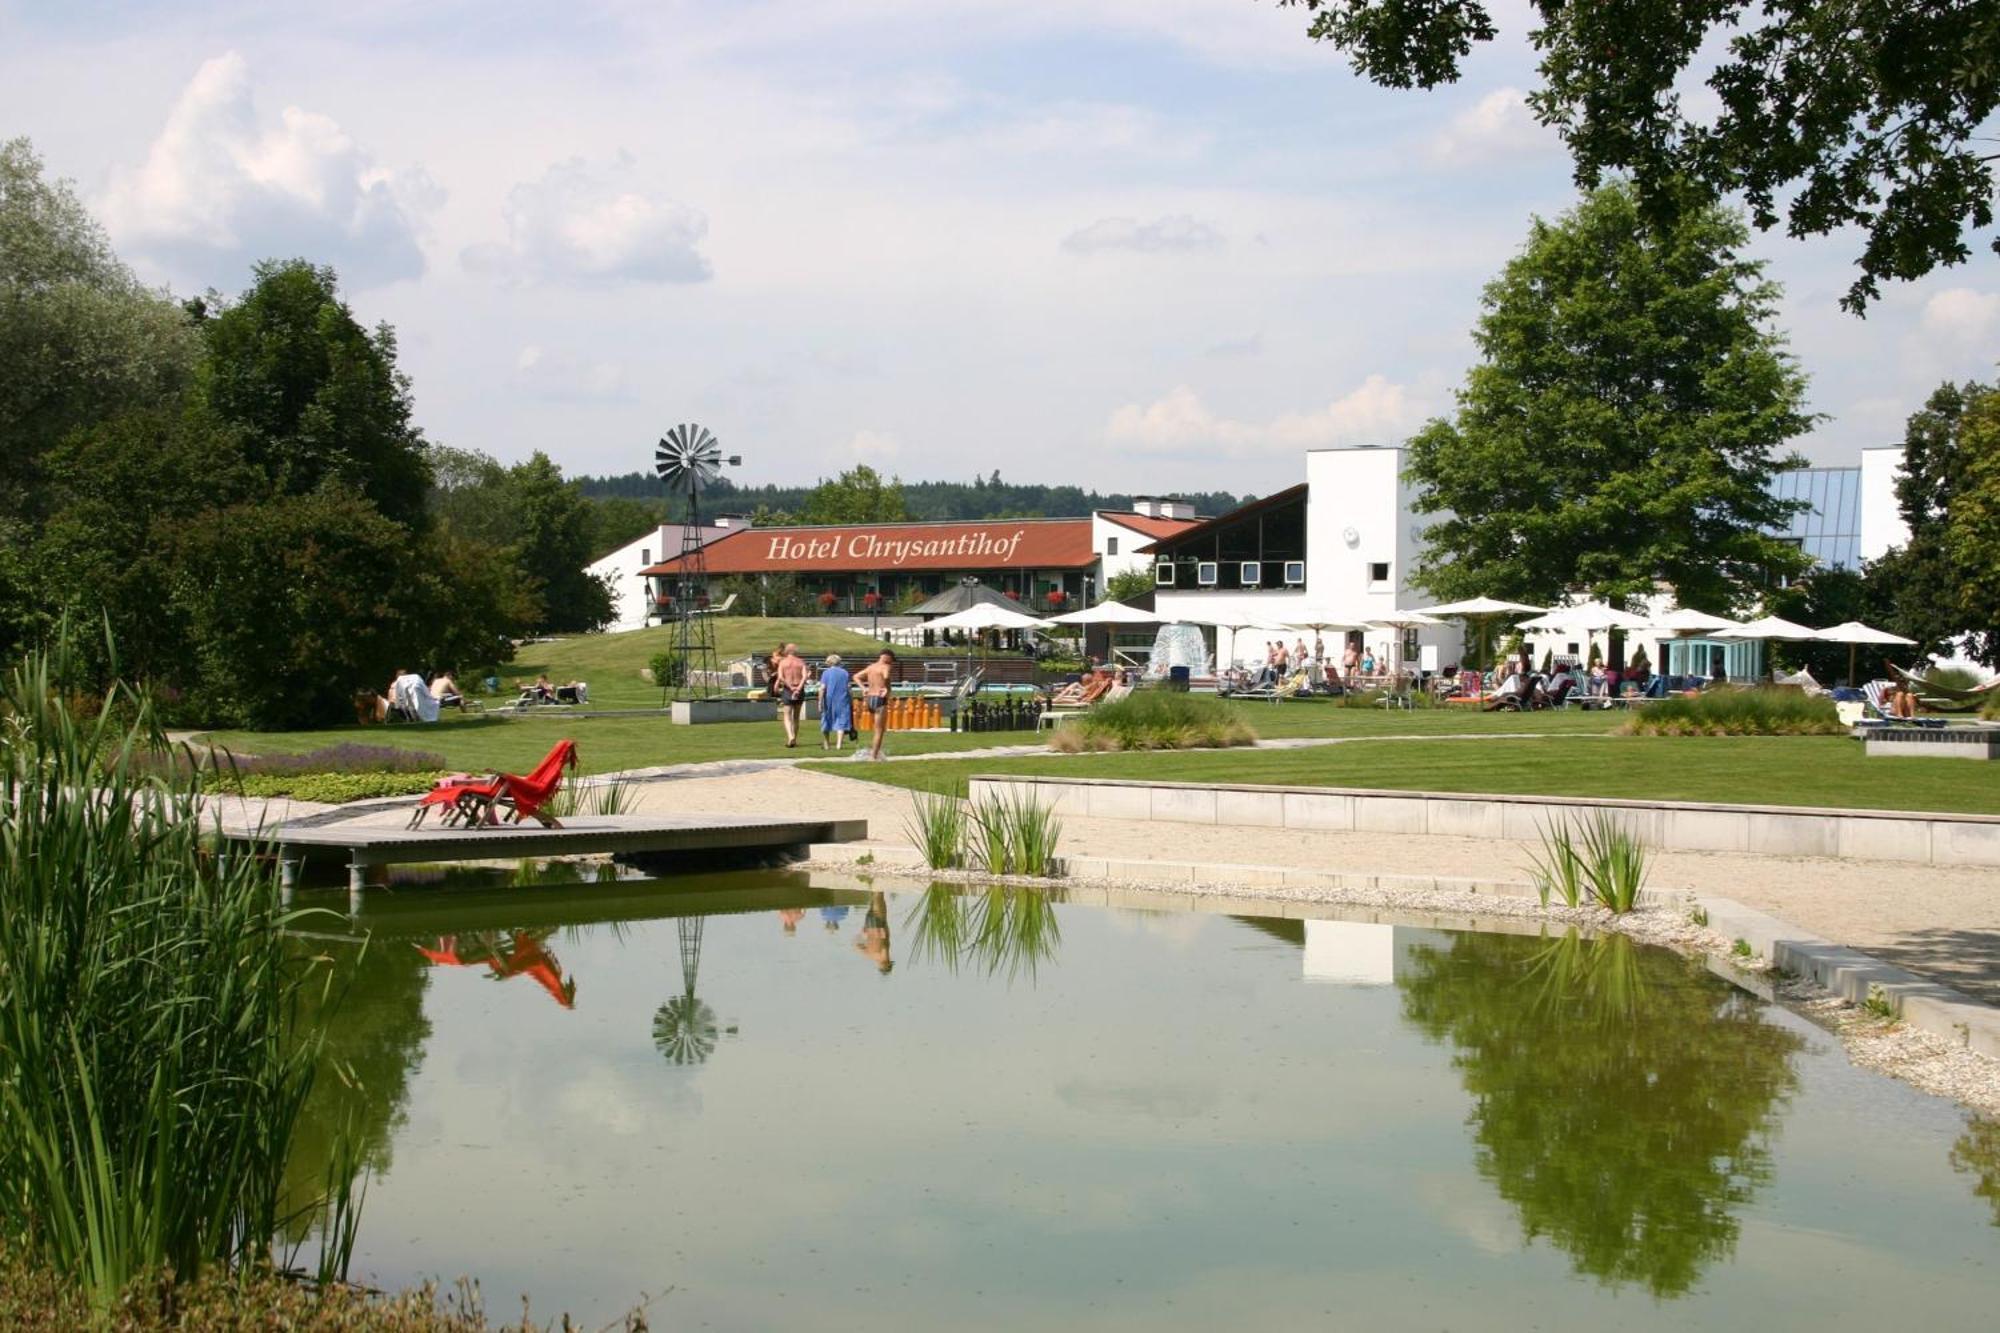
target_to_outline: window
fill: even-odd
[[[1262,582],[1261,564],[1256,561],[1245,561],[1240,564],[1239,573],[1239,585],[1246,588],[1253,588],[1260,587]]]
[[[1197,583],[1202,586],[1215,586],[1219,580],[1219,566],[1217,562],[1205,561],[1197,563]]]
[[[1368,567],[1368,578],[1371,585],[1386,583],[1390,576],[1390,566],[1388,562],[1371,562]]]
[[[1105,554],[1109,556],[1116,556],[1119,552],[1119,540],[1117,536],[1107,536]]]
[[[1290,586],[1301,586],[1305,584],[1305,561],[1289,561],[1284,563],[1284,582]]]
[[[641,564],[642,568],[652,565],[650,548],[642,548],[641,559]]]
[[[1156,584],[1166,586],[1173,586],[1175,582],[1175,567],[1172,561],[1160,561],[1156,566]]]

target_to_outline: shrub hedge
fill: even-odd
[[[1670,697],[1636,708],[1620,731],[1633,735],[1706,736],[1838,735],[1847,732],[1838,719],[1832,699],[1785,687],[1761,687],[1745,689],[1717,688],[1692,696]]]
[[[1098,705],[1081,718],[1059,725],[1051,742],[1052,748],[1069,753],[1085,751],[1124,751],[1214,748],[1254,745],[1258,739],[1239,706],[1210,696],[1158,690],[1139,691],[1119,701]]]

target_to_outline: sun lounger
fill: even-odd
[[[443,782],[418,802],[407,827],[418,828],[433,807],[440,810],[442,824],[474,827],[497,825],[505,820],[518,824],[531,817],[546,827],[561,828],[560,822],[544,809],[561,789],[565,769],[573,769],[577,763],[575,742],[567,739],[559,741],[528,776],[497,773],[485,778],[467,778]]]

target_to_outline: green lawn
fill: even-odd
[[[2000,765],[1945,759],[1864,758],[1861,744],[1847,737],[1563,737],[1484,741],[1376,740],[1290,751],[1204,751],[994,760],[946,759],[842,769],[846,775],[899,786],[964,789],[965,778],[976,773],[1013,773],[1206,783],[1251,783],[1584,796],[1739,803],[2000,813]]]
[[[515,660],[499,668],[503,682],[510,684],[544,674],[561,683],[577,678],[588,682],[593,703],[607,708],[658,707],[661,692],[640,677],[652,655],[675,647],[675,626],[660,626],[625,633],[578,636],[523,646]],[[882,645],[878,641],[823,620],[722,616],[713,618],[718,664],[744,658],[759,658],[783,642],[795,642],[809,659],[836,651],[850,658],[872,658]],[[926,656],[926,650],[898,648],[899,656]]]
[[[520,719],[449,715],[432,726],[345,726],[305,732],[217,732],[203,738],[238,753],[292,753],[345,743],[383,745],[438,754],[450,770],[522,772],[535,765],[559,738],[575,739],[582,771],[592,773],[710,760],[782,757],[819,747],[818,723],[808,719],[801,731],[801,751],[786,752],[778,722],[675,726],[665,715],[592,718],[587,712],[563,716],[538,716]],[[899,754],[960,750],[1032,741],[1032,733],[929,734],[892,733],[890,744]]]

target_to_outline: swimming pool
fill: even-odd
[[[746,872],[682,882],[395,894],[372,905],[352,1003],[331,1029],[364,1085],[320,1098],[315,1124],[352,1109],[368,1124],[374,1164],[353,1276],[384,1285],[475,1275],[496,1313],[527,1291],[543,1317],[566,1308],[597,1326],[652,1292],[655,1328],[1818,1328],[1892,1321],[1928,1329],[1992,1328],[2000,1284],[2000,1131],[1851,1063],[1829,1036],[1683,959],[1625,942],[1483,933],[1416,918],[1395,922],[1060,904],[1024,892],[878,892],[857,880]]]

